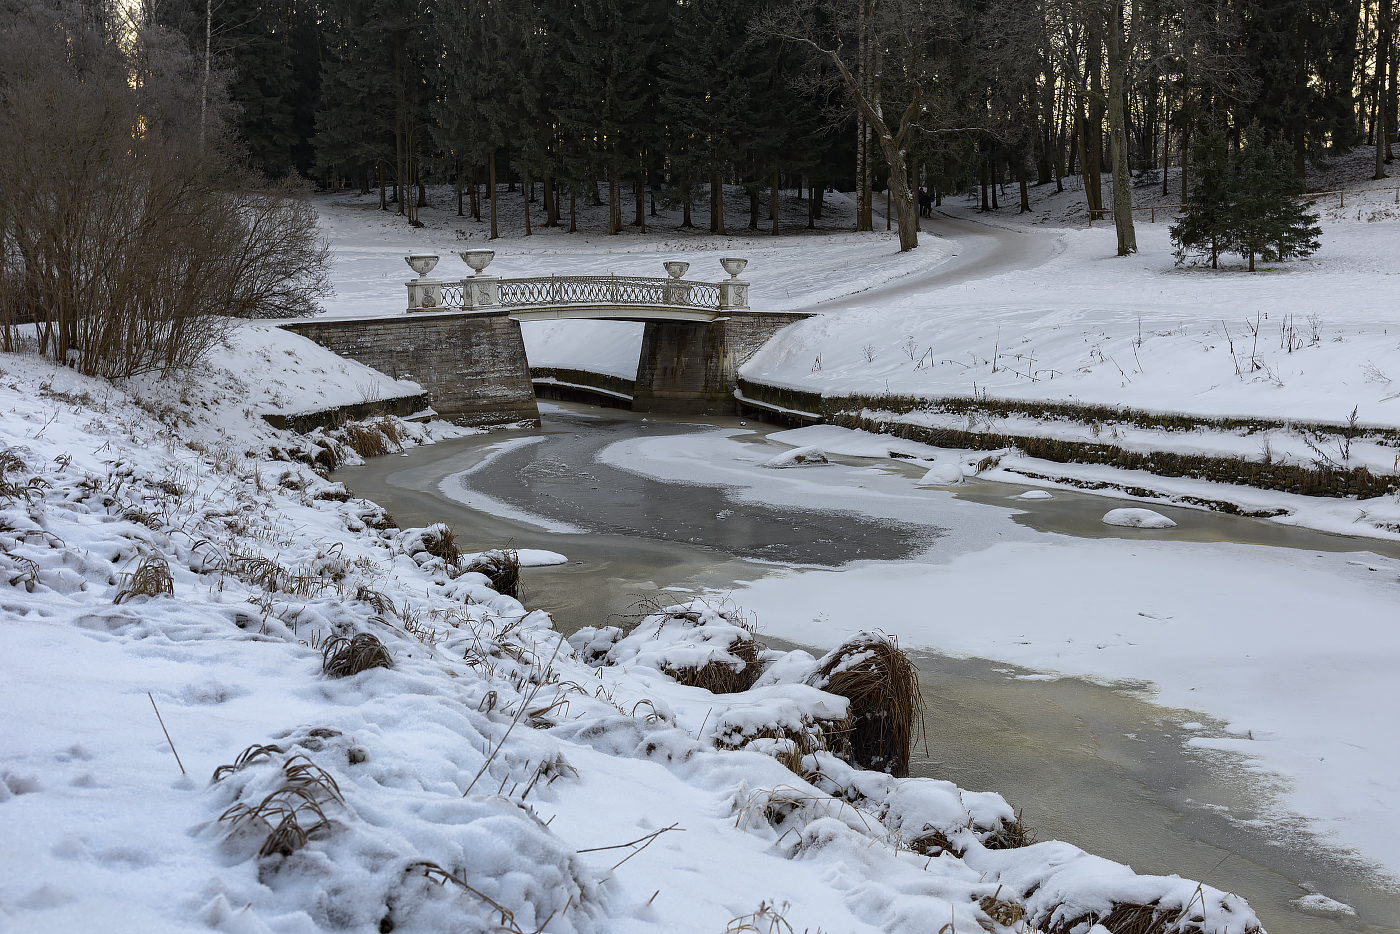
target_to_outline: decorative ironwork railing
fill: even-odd
[[[565,276],[501,280],[500,303],[508,307],[609,304],[717,309],[719,305],[719,286],[713,283],[661,278],[612,276],[600,277]]]
[[[461,308],[464,303],[463,287],[459,284],[453,283],[444,283],[441,287],[441,303],[443,307],[450,307]]]

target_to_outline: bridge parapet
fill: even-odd
[[[409,313],[451,311],[507,313],[518,320],[577,317],[710,321],[729,311],[748,311],[748,282],[737,279],[747,261],[729,257],[720,261],[731,277],[717,283],[681,278],[689,264],[675,261],[664,263],[671,277],[613,276],[552,276],[503,279],[480,274],[490,260],[492,251],[466,251],[461,255],[478,273],[454,283],[425,279],[422,267],[432,268],[438,258],[421,254],[406,258],[421,276],[408,282]]]

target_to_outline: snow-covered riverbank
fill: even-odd
[[[486,578],[445,559],[441,535],[396,530],[379,507],[350,498],[309,466],[353,455],[326,435],[297,436],[269,428],[249,406],[249,388],[235,372],[210,365],[196,379],[111,385],[26,357],[6,356],[0,386],[4,465],[0,504],[6,673],[0,691],[10,725],[0,759],[0,819],[6,829],[0,876],[0,929],[261,932],[714,930],[782,917],[796,929],[919,931],[945,918],[960,927],[1052,925],[1134,902],[1202,914],[1205,931],[1247,932],[1256,922],[1241,899],[1180,879],[1142,876],[1058,842],[1001,850],[991,839],[1012,811],[996,794],[965,794],[947,783],[855,772],[818,747],[799,761],[770,728],[801,732],[841,714],[846,701],[801,683],[814,664],[802,654],[767,657],[771,673],[755,693],[715,696],[661,674],[691,638],[706,642],[742,631],[743,617],[699,614],[646,653],[604,665],[555,635],[550,618],[488,588]],[[332,403],[374,377],[268,355],[284,385]],[[382,642],[392,663],[338,679],[324,670],[345,639],[370,636]],[[457,433],[456,428],[393,424],[406,444]],[[220,362],[237,367],[249,353],[235,339]],[[915,837],[951,842],[939,857]]]

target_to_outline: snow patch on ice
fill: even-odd
[[[1114,526],[1153,529],[1162,529],[1176,527],[1177,523],[1165,516],[1152,510],[1140,508],[1119,508],[1108,511],[1102,518],[1103,523]]]

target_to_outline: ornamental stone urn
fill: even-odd
[[[474,271],[474,275],[480,275],[494,258],[494,250],[476,249],[459,252],[459,254],[465,263]]]
[[[440,309],[442,304],[441,293],[441,285],[439,281],[426,278],[439,261],[439,256],[428,254],[412,254],[404,258],[419,277],[406,283],[408,292],[408,312],[436,311]]]
[[[666,282],[664,289],[665,303],[672,305],[689,305],[691,288],[689,284],[681,282],[681,278],[689,268],[690,263],[678,261],[667,261],[662,264],[672,278]]]
[[[729,273],[732,278],[736,278],[743,271],[747,264],[747,259],[730,257],[720,259],[721,264],[725,271]]]
[[[748,311],[748,294],[749,282],[737,279],[738,274],[743,271],[747,264],[747,260],[742,258],[728,257],[720,260],[722,266],[731,278],[719,281],[719,308],[724,311]]]
[[[494,251],[487,249],[462,250],[458,255],[473,271],[473,276],[461,280],[463,291],[463,306],[465,311],[499,310],[501,280],[494,276],[486,276],[481,274],[494,258]]]

